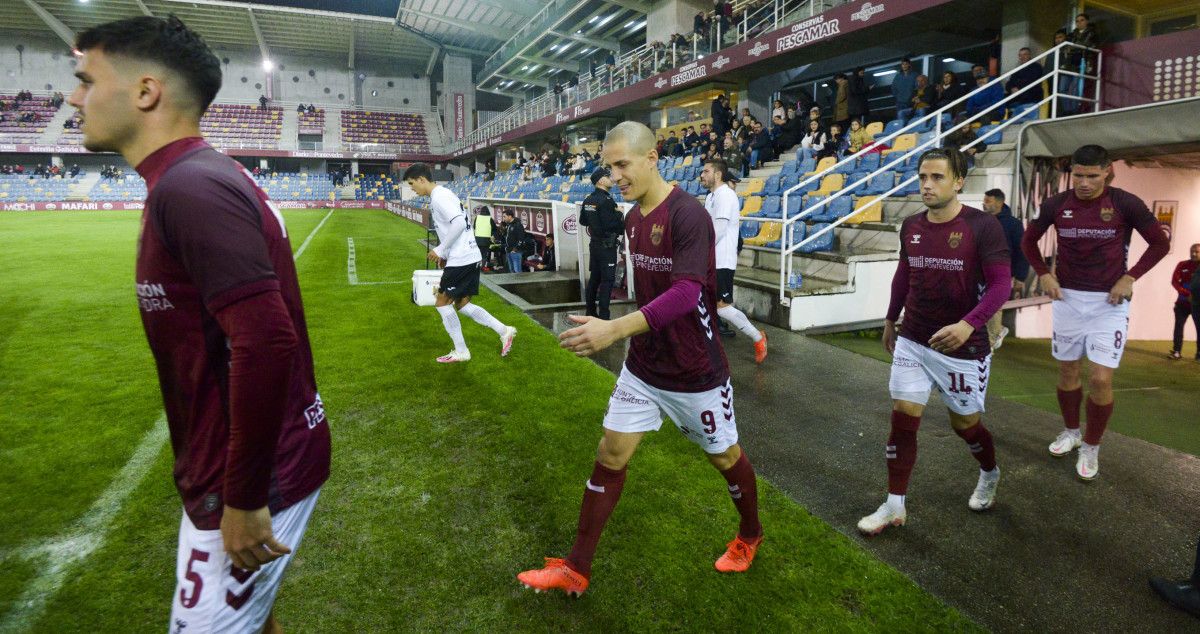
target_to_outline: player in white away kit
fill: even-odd
[[[700,176],[701,183],[711,192],[705,197],[705,207],[712,219],[716,236],[716,263],[718,310],[719,316],[728,321],[745,334],[750,337],[754,344],[756,363],[762,363],[767,355],[767,342],[765,332],[756,328],[742,311],[733,306],[733,281],[737,263],[737,248],[740,226],[740,207],[737,195],[729,183],[736,182],[736,177],[730,173],[727,164],[723,159],[716,158],[706,161]]]
[[[428,259],[445,266],[437,291],[436,306],[444,326],[454,345],[454,350],[436,359],[440,363],[468,362],[471,356],[464,339],[458,313],[466,315],[481,325],[492,329],[499,335],[501,343],[501,356],[508,356],[518,329],[503,324],[481,307],[471,303],[471,297],[478,294],[480,270],[482,257],[474,238],[470,223],[458,197],[447,188],[433,183],[431,170],[427,164],[415,163],[406,170],[403,178],[418,195],[430,196],[432,215],[440,243],[428,253]]]
[[[1072,189],[1044,200],[1039,217],[1030,223],[1021,243],[1023,252],[1038,275],[1043,290],[1052,300],[1052,356],[1059,361],[1058,398],[1065,428],[1048,448],[1052,456],[1060,457],[1079,447],[1076,469],[1079,478],[1086,481],[1098,476],[1098,446],[1113,410],[1112,378],[1123,354],[1128,330],[1128,315],[1133,283],[1162,259],[1169,250],[1169,239],[1156,219],[1139,198],[1123,190],[1106,186],[1112,172],[1107,151],[1099,145],[1084,145],[1073,154],[1071,169]],[[1051,272],[1038,248],[1038,241],[1053,225],[1057,231],[1058,254],[1055,274]],[[1080,362],[1086,353],[1090,368],[1086,434],[1080,434],[1080,408],[1083,398]],[[1135,266],[1127,271],[1126,262],[1132,231],[1137,230],[1149,246]]]
[[[905,496],[917,453],[917,432],[931,389],[936,389],[948,409],[951,426],[964,441],[981,468],[976,487],[968,501],[969,509],[982,512],[993,505],[999,476],[993,439],[981,420],[992,358],[985,324],[1008,298],[1011,289],[1009,248],[999,221],[988,213],[962,205],[956,198],[968,171],[963,153],[950,149],[933,149],[922,154],[918,166],[922,197],[928,209],[905,219],[900,229],[900,257],[884,327],[883,345],[893,356],[889,388],[893,402],[891,432],[886,446],[888,498],[875,512],[861,519],[857,526],[864,534],[876,534],[888,527],[906,523]],[[903,307],[904,317],[897,337],[896,322]]]

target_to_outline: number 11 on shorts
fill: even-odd
[[[970,394],[972,390],[970,386],[966,384],[964,373],[959,373],[949,372],[949,392],[954,393]]]

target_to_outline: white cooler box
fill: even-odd
[[[431,306],[435,305],[436,296],[435,289],[440,281],[442,271],[437,269],[432,270],[415,270],[413,273],[413,294],[412,296],[413,302],[420,306]]]

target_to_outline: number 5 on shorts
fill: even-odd
[[[192,549],[191,555],[186,568],[185,578],[193,584],[193,588],[190,596],[185,594],[187,591],[181,588],[180,593],[180,598],[181,606],[186,609],[193,609],[199,602],[203,586],[203,580],[200,574],[193,570],[192,567],[195,562],[207,562],[209,559],[209,553],[196,549]]]

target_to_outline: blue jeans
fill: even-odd
[[[515,273],[518,272],[523,272],[522,262],[523,262],[523,252],[509,252],[507,255],[507,261],[509,272]]]
[[[1060,75],[1058,81],[1058,93],[1078,96],[1078,88],[1079,78],[1065,75]],[[1059,116],[1073,114],[1079,111],[1081,102],[1076,100],[1060,98],[1058,106],[1058,112]]]
[[[759,150],[753,149],[750,154],[749,168],[753,169],[758,163]]]

